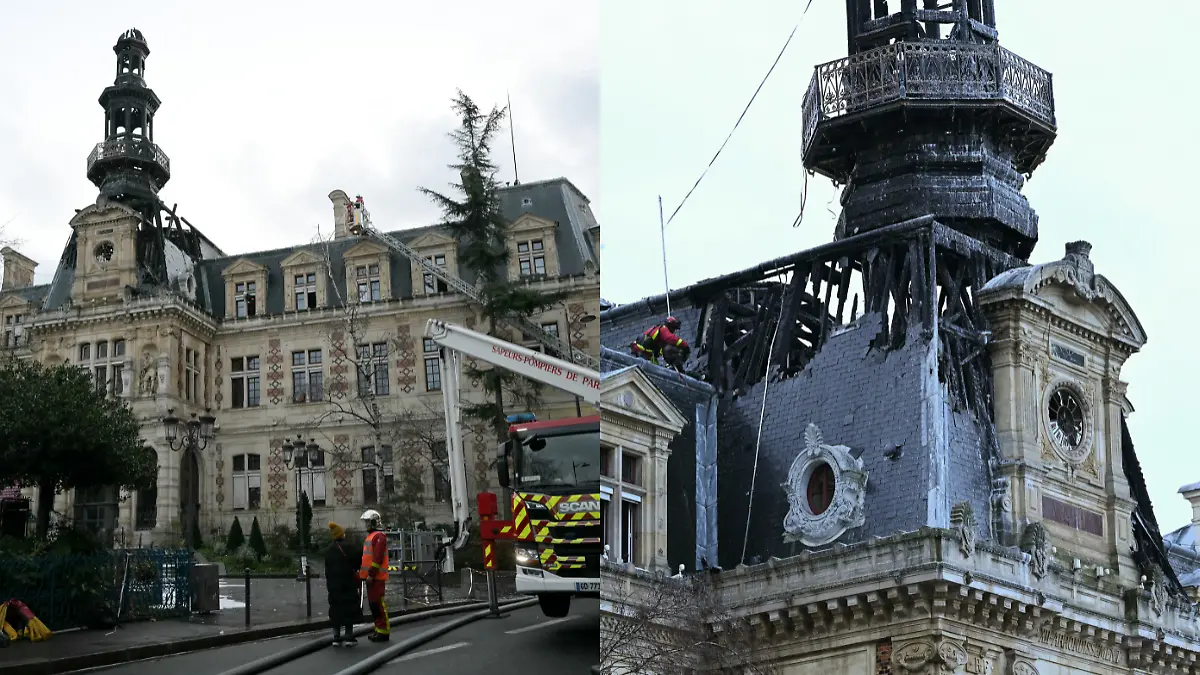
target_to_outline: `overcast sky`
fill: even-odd
[[[456,175],[444,167],[456,157],[447,135],[457,124],[448,104],[459,86],[482,107],[505,104],[506,91],[511,91],[520,176],[524,182],[566,175],[589,197],[600,215],[598,180],[599,13],[597,3],[521,0],[519,9],[486,0],[460,0],[453,3],[373,2],[204,2],[97,3],[90,0],[49,0],[38,3],[6,3],[0,28],[0,198],[0,224],[21,241],[20,251],[38,261],[37,282],[48,282],[69,234],[68,222],[76,210],[94,202],[98,190],[86,179],[86,156],[103,137],[104,113],[96,99],[115,76],[114,44],[122,32],[134,26],[142,31],[151,49],[145,78],[163,102],[155,120],[155,139],[171,160],[172,178],[162,191],[162,198],[230,255],[312,241],[318,222],[328,232],[333,214],[327,195],[335,188],[362,194],[378,226],[394,229],[435,223],[441,214],[415,188],[420,185],[442,190]],[[503,181],[513,179],[508,127],[495,144]]]
[[[1059,131],[1057,142],[1024,190],[1040,216],[1040,238],[1033,261],[1061,259],[1066,241],[1089,239],[1096,268],[1118,286],[1144,323],[1150,342],[1123,370],[1136,411],[1129,421],[1163,533],[1187,523],[1191,509],[1176,490],[1185,483],[1200,481],[1200,448],[1189,422],[1197,416],[1192,384],[1200,378],[1196,347],[1198,320],[1187,299],[1196,285],[1191,253],[1197,248],[1195,158],[1200,156],[1200,136],[1195,131],[1196,98],[1174,72],[1194,58],[1192,27],[1200,20],[1200,6],[1178,2],[1169,21],[1145,30],[1130,23],[1129,3],[1105,0],[1086,3],[1037,0],[999,0],[996,11],[1001,44],[1053,73]],[[605,196],[602,292],[609,301],[624,302],[663,291],[656,196],[662,194],[667,217],[684,196],[732,126],[803,11],[806,0],[755,0],[731,5],[721,0],[604,0],[601,117],[603,135],[601,180]],[[844,1],[815,0],[790,47],[720,158],[666,232],[671,287],[675,288],[830,241],[838,208],[829,180],[812,179],[804,222],[793,230],[801,199],[801,103],[815,65],[846,55]]]

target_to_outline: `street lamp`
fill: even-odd
[[[210,414],[210,409],[205,408],[205,414],[199,416],[195,413],[191,413],[191,419],[184,422],[173,415],[174,408],[167,410],[168,416],[162,419],[166,439],[171,449],[176,452],[188,449],[200,451],[204,450],[214,434],[215,417]]]
[[[204,450],[214,434],[215,419],[207,407],[203,415],[191,414],[190,419],[184,422],[173,414],[174,408],[168,408],[166,417],[162,419],[165,438],[171,450],[176,452],[185,451],[196,453]],[[195,520],[198,516],[199,505],[198,470],[198,458],[194,454],[183,458],[184,465],[188,470],[187,475],[189,479],[186,485],[182,486],[180,497],[182,502],[186,493],[183,516],[184,539],[194,547],[200,546],[200,542],[193,535],[197,529]]]
[[[296,492],[297,532],[298,544],[300,551],[300,569],[297,579],[302,581],[307,575],[307,559],[306,552],[308,543],[307,538],[308,532],[302,529],[303,519],[301,499],[301,472],[303,468],[314,466],[323,457],[323,452],[313,438],[306,443],[303,439],[302,434],[298,434],[293,442],[284,441],[282,447],[284,464],[289,469],[295,469],[296,475]]]
[[[572,317],[572,323],[583,324],[588,324],[596,320],[597,316],[587,312],[585,311]],[[575,404],[577,415],[577,417],[582,417],[581,405],[579,396],[575,396]],[[582,332],[579,336],[582,337]]]

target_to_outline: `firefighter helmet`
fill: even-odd
[[[673,332],[679,330],[681,323],[679,319],[673,316],[671,316],[666,319],[665,324],[669,330]]]
[[[361,514],[360,519],[369,527],[373,527],[376,529],[382,529],[381,516],[378,511],[372,509],[368,509]]]

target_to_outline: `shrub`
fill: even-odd
[[[259,524],[258,519],[256,516],[252,523],[252,527],[248,544],[260,561],[267,555],[267,548]]]
[[[226,539],[225,546],[226,551],[231,552],[239,551],[245,542],[245,537],[239,519],[235,516]]]

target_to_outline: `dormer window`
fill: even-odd
[[[11,348],[19,346],[22,342],[23,324],[23,314],[11,314],[4,317],[4,342],[5,346]]]
[[[312,309],[317,306],[317,298],[316,273],[294,274],[295,289],[294,293],[295,303],[295,307],[297,311]]]
[[[537,239],[528,241],[519,242],[517,246],[520,276],[546,275],[546,267],[543,240]]]
[[[424,288],[425,294],[446,293],[448,289],[447,283],[433,274],[427,273],[423,275],[424,277]],[[444,270],[445,270],[447,262],[445,254],[439,254],[425,258],[429,263]]]
[[[257,284],[253,281],[246,282],[237,282],[235,285],[235,303],[236,311],[235,316],[238,318],[244,318],[256,316],[257,302]]]
[[[358,265],[355,272],[359,301],[364,302],[377,301],[381,299],[380,271],[378,264]]]

